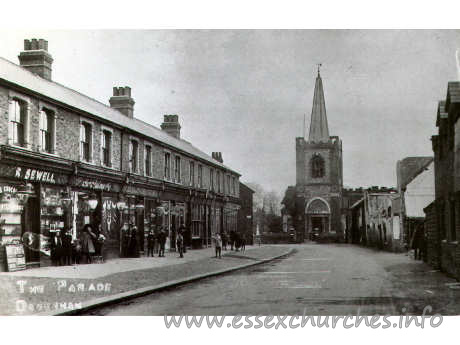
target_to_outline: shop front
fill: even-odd
[[[105,259],[120,257],[120,231],[122,224],[121,210],[118,207],[120,187],[120,183],[113,182],[107,178],[101,177],[73,176],[71,183],[72,214],[71,219],[73,234],[73,238],[80,238],[83,229],[88,223],[96,235],[103,235],[102,248],[100,255]]]
[[[68,176],[48,167],[39,168],[23,165],[13,162],[1,162],[0,167],[0,240],[2,247],[0,251],[1,270],[15,270],[14,264],[7,263],[5,246],[11,245],[22,246],[21,250],[24,254],[25,267],[44,266],[51,264],[49,245],[51,239],[59,232],[63,231],[69,227],[69,213],[70,199],[68,193]]]

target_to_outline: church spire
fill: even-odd
[[[330,140],[327,120],[325,102],[322,81],[320,74],[320,68],[321,64],[318,64],[318,75],[316,79],[314,94],[310,128],[308,141],[313,142],[326,142]]]

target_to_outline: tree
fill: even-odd
[[[280,195],[274,190],[267,192],[259,183],[244,183],[254,191],[253,201],[254,223],[259,225],[260,230],[264,232],[268,231],[273,232],[278,232],[282,231]]]
[[[296,218],[295,217],[297,213],[296,202],[296,191],[295,186],[288,186],[285,192],[284,198],[281,202],[284,206],[283,208],[287,214],[289,214],[291,217]]]

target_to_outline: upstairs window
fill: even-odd
[[[40,131],[40,149],[45,152],[50,153],[54,153],[54,134],[55,136],[54,121],[55,117],[53,112],[49,110],[41,109],[39,117],[40,117],[39,121]]]
[[[221,178],[220,171],[217,171],[216,175],[217,189],[218,193],[221,193]]]
[[[111,132],[107,130],[103,130],[102,133],[101,141],[102,149],[102,161],[103,165],[107,167],[111,167],[112,165],[111,151],[112,139],[112,134]]]
[[[316,154],[312,157],[311,162],[311,174],[312,178],[319,178],[324,177],[325,173],[325,164],[324,159],[318,154]]]
[[[150,145],[146,145],[145,148],[145,175],[148,176],[152,176],[152,169],[151,156],[151,152],[152,150]]]
[[[214,170],[212,169],[210,169],[210,190],[214,190]]]
[[[175,176],[175,182],[177,183],[181,183],[181,160],[180,156],[176,156],[175,159],[175,170],[174,168]]]
[[[235,195],[236,195],[236,184],[235,177],[232,177],[232,194]]]
[[[130,158],[131,168],[131,172],[136,173],[138,172],[138,156],[139,158],[138,151],[138,142],[135,140],[131,140],[131,147]]]
[[[202,174],[202,165],[199,165],[198,168],[198,185],[201,189],[203,187]]]
[[[26,143],[25,141],[26,135],[27,108],[27,103],[24,102],[17,99],[13,99],[10,105],[9,110],[9,140],[11,144],[18,146],[25,147]]]
[[[81,160],[87,162],[91,162],[92,158],[92,126],[91,124],[86,122],[82,122],[80,128],[80,152]]]
[[[171,178],[171,158],[170,153],[166,152],[165,151],[164,158],[164,177],[166,180],[170,180]]]
[[[227,175],[227,194],[230,194],[231,190],[230,189],[230,177],[231,176]]]
[[[190,186],[194,186],[195,184],[195,165],[193,161],[190,161],[189,168],[189,176]]]

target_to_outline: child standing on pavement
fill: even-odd
[[[150,230],[148,234],[147,239],[148,252],[147,256],[148,256],[152,255],[150,256],[154,257],[154,248],[155,236],[153,230]]]
[[[215,236],[215,245],[216,259],[217,257],[221,258],[222,240],[222,239],[219,233],[218,232]]]
[[[179,231],[177,236],[176,241],[177,250],[179,251],[180,257],[180,258],[184,258],[183,253],[184,244],[182,232]]]

